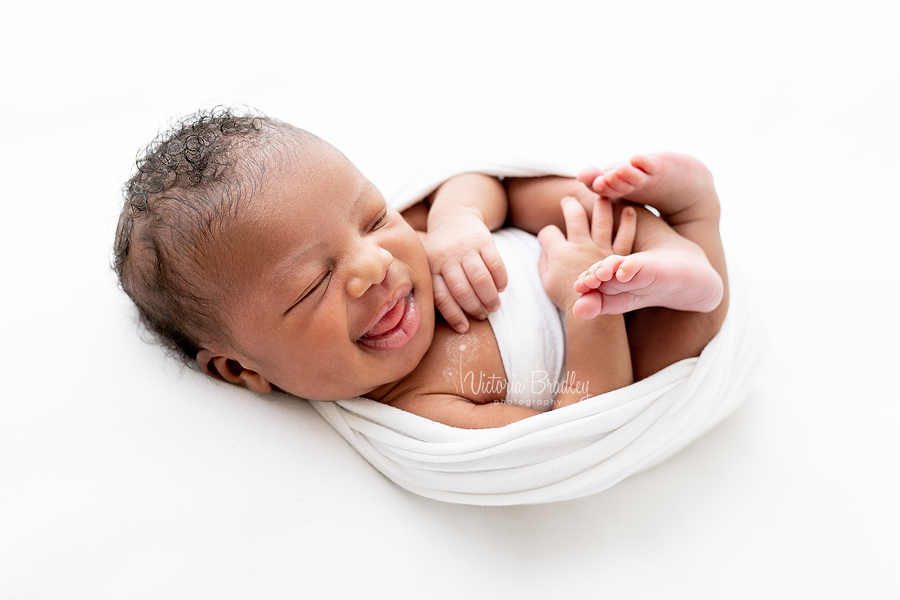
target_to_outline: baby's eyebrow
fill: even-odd
[[[294,274],[298,271],[298,263],[304,265],[299,268],[302,269],[308,264],[308,255],[312,253],[314,246],[308,246],[299,255],[295,254],[287,255],[279,261],[270,269],[268,277],[266,279],[267,286],[271,289],[278,289],[289,276]]]

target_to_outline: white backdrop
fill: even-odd
[[[189,2],[20,4],[3,8],[0,41],[0,164],[5,215],[0,245],[5,261],[2,337],[6,379],[0,404],[0,598],[588,597],[897,597],[898,475],[900,399],[893,375],[898,357],[898,200],[900,60],[896,17],[882,13],[884,3],[755,2],[741,6],[717,2],[375,3],[279,3],[266,1],[198,6]],[[727,249],[748,275],[770,343],[770,367],[748,405],[671,461],[597,496],[554,505],[496,508],[447,505],[409,495],[376,473],[304,403],[287,398],[264,399],[204,380],[138,339],[131,310],[108,268],[121,184],[129,176],[135,152],[171,117],[214,105],[244,103],[313,131],[338,146],[381,186],[448,143],[553,140],[560,148],[593,140],[598,163],[660,148],[693,153],[711,165],[721,195]]]

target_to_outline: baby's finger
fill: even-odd
[[[609,199],[598,196],[594,202],[594,207],[592,216],[591,235],[592,241],[599,246],[607,248],[610,246],[612,239],[612,231],[614,222],[613,215],[612,204]]]
[[[484,263],[490,271],[495,285],[499,292],[504,291],[508,283],[508,277],[506,269],[502,259],[493,242],[482,247],[481,254]]]
[[[447,286],[455,301],[463,311],[480,319],[482,314],[486,315],[487,311],[486,307],[482,304],[471,283],[465,268],[459,264],[452,264],[445,267],[442,272]],[[490,281],[490,276],[486,269],[484,269],[486,278]]]
[[[461,334],[468,330],[469,324],[464,312],[455,301],[442,275],[438,274],[432,274],[434,303],[449,325]]]
[[[467,255],[463,262],[463,266],[470,284],[480,302],[478,306],[474,307],[474,312],[468,311],[477,318],[483,319],[487,316],[486,312],[499,306],[499,296],[491,273],[485,265],[480,255]]]
[[[566,236],[568,240],[583,239],[590,239],[590,231],[587,220],[586,212],[584,208],[578,200],[570,196],[566,196],[561,200],[561,204],[564,216],[566,228]]]
[[[619,227],[612,245],[613,253],[619,255],[629,255],[632,251],[636,233],[636,225],[637,217],[635,209],[630,206],[624,208],[620,216]]]
[[[537,235],[538,240],[545,251],[549,248],[561,242],[566,242],[565,237],[561,230],[556,225],[549,225],[542,228]]]

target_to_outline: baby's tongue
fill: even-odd
[[[365,335],[368,337],[380,335],[396,327],[402,317],[406,302],[405,298],[398,301],[393,308],[386,313]]]

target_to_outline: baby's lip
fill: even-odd
[[[384,316],[389,311],[402,299],[409,295],[412,291],[412,287],[411,283],[405,283],[394,291],[372,320],[371,319],[363,331],[356,339],[359,339],[365,336]]]

